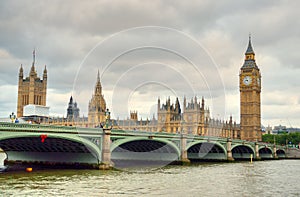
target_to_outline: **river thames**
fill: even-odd
[[[247,162],[221,163],[204,163],[187,166],[168,166],[156,169],[148,170],[139,169],[131,170],[113,170],[109,171],[87,170],[48,170],[34,171],[29,173],[24,171],[0,173],[0,186],[1,196],[103,196],[300,196],[300,186],[299,182],[300,170],[300,160],[275,160],[271,161],[257,161],[253,163]]]

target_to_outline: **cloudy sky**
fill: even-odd
[[[0,1],[0,117],[7,117],[12,111],[16,112],[18,75],[19,68],[23,63],[24,75],[28,76],[32,61],[32,50],[36,48],[36,70],[41,77],[44,66],[47,65],[48,79],[47,103],[53,115],[66,116],[66,109],[69,98],[72,94],[78,103],[81,115],[87,116],[88,102],[93,94],[98,69],[100,73],[104,97],[114,117],[125,118],[131,110],[138,110],[140,118],[152,117],[156,110],[157,98],[160,97],[163,103],[169,96],[173,100],[178,96],[181,103],[185,95],[189,101],[193,96],[204,97],[213,117],[223,119],[231,115],[239,123],[239,70],[243,63],[244,55],[248,42],[248,36],[251,31],[253,48],[256,54],[256,61],[262,73],[262,122],[265,126],[282,124],[293,127],[300,127],[299,117],[300,113],[300,72],[299,57],[300,31],[299,12],[300,2],[294,1],[149,1]]]

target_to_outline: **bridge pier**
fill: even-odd
[[[230,161],[234,161],[234,157],[233,159],[231,148],[232,150],[231,144],[232,146],[232,140],[229,138],[227,138],[226,149],[227,147],[227,160]]]
[[[276,152],[277,150],[276,145],[274,145],[273,148],[273,159],[278,159],[278,157]]]
[[[190,164],[190,160],[188,159],[187,150],[187,139],[185,135],[183,134],[181,134],[181,147],[180,145],[181,150],[180,161],[179,161],[182,165],[189,164]]]
[[[111,142],[110,135],[111,137],[111,129],[103,129],[102,142],[101,144],[102,148],[101,163],[99,165],[99,169],[102,170],[107,170],[112,169],[113,165],[113,164],[111,160],[111,154],[110,150]]]
[[[259,146],[257,142],[255,142],[255,159],[257,160],[261,160],[259,153]]]

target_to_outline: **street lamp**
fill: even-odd
[[[16,118],[16,116],[13,111],[9,116],[13,124],[15,120]]]
[[[185,124],[185,122],[182,116],[181,125],[180,134],[185,134],[185,129],[184,131]]]
[[[110,113],[108,108],[105,113],[105,127],[107,130],[109,125],[110,119]]]

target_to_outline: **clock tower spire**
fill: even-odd
[[[261,89],[261,76],[260,71],[255,61],[255,54],[252,45],[251,41],[251,37],[249,34],[249,41],[247,49],[245,54],[245,58],[244,63],[240,70],[240,76],[239,74],[240,80],[240,122],[241,130],[240,137],[242,140],[257,141],[261,141],[261,101],[260,97]]]

